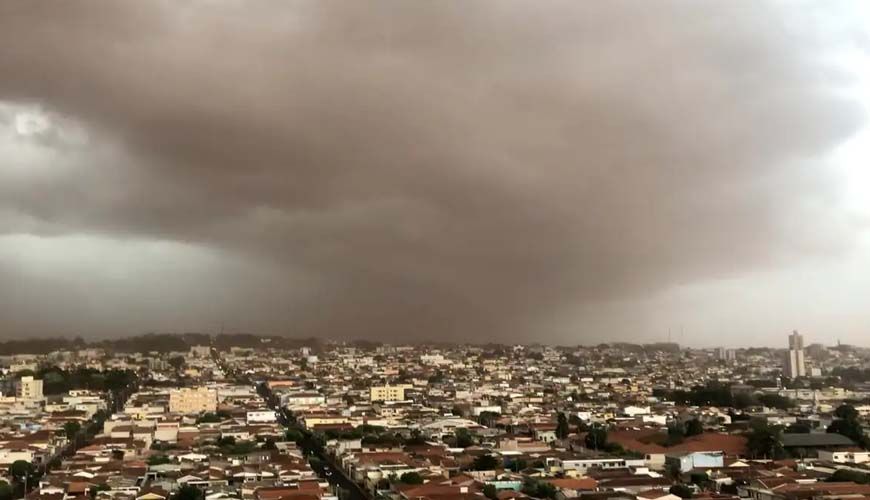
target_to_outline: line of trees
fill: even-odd
[[[851,439],[857,444],[865,449],[870,448],[870,439],[865,435],[861,424],[859,420],[859,413],[852,405],[844,404],[837,408],[834,414],[836,418],[827,429],[827,432],[840,434]]]
[[[19,376],[31,375],[43,380],[43,392],[47,395],[53,395],[62,394],[75,389],[85,389],[103,392],[119,391],[136,381],[136,374],[129,370],[112,369],[104,371],[91,368],[80,367],[69,371],[55,366],[47,366],[39,369],[35,372],[27,370],[15,374]]]
[[[782,444],[782,433],[787,432],[804,432],[804,427],[790,426],[785,428],[762,421],[753,422],[750,432],[747,435],[747,447],[752,458],[763,458],[776,459],[785,458],[788,454]],[[834,413],[835,419],[827,429],[827,433],[836,433],[849,438],[864,449],[870,448],[870,440],[864,434],[857,410],[849,404],[843,404],[836,409]]]
[[[765,393],[761,394],[754,394],[747,392],[741,392],[733,393],[730,385],[715,382],[711,382],[704,386],[697,386],[687,390],[675,390],[671,391],[660,389],[655,389],[652,394],[657,397],[673,401],[680,404],[695,406],[708,406],[731,407],[739,409],[743,409],[753,406],[765,406],[780,409],[788,409],[795,406],[794,402],[789,398],[776,394]]]
[[[201,333],[150,333],[142,335],[110,340],[87,341],[80,337],[72,338],[44,338],[13,340],[0,342],[0,352],[14,352],[24,354],[47,354],[64,350],[71,351],[89,348],[100,348],[115,352],[163,352],[186,351],[193,345],[213,345],[219,349],[227,349],[231,347],[253,347],[262,346],[265,340],[272,346],[283,348],[299,348],[305,346],[318,350],[321,345],[320,340],[315,338],[302,339],[279,336],[264,336],[242,333],[212,335]]]
[[[8,477],[12,480],[12,484],[7,483],[0,478],[0,500],[11,500],[14,498],[18,498],[23,496],[25,492],[25,486],[29,487],[35,485],[40,477],[40,471],[31,463],[24,460],[17,460],[10,465],[8,469]]]

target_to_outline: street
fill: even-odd
[[[310,451],[311,455],[319,460],[310,461],[312,468],[320,477],[324,478],[332,485],[339,487],[345,491],[346,497],[341,500],[371,500],[371,496],[358,485],[345,475],[344,471],[335,465],[329,456],[320,449],[302,451]],[[277,400],[268,388],[264,382],[258,385],[258,391],[265,400],[267,405],[275,411],[279,422],[283,427],[288,429],[292,428],[310,436],[310,431],[292,422],[287,410],[280,407]]]

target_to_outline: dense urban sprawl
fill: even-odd
[[[851,346],[805,345],[802,335],[790,335],[787,348],[689,349],[670,343],[644,345],[614,343],[585,347],[526,345],[393,345],[371,342],[333,342],[238,335],[154,335],[104,342],[25,340],[0,344],[0,500],[25,497],[35,500],[192,500],[556,498],[647,500],[714,499],[790,500],[870,498],[870,441],[863,430],[870,411],[870,350]]]

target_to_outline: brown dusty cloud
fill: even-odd
[[[840,89],[851,81],[848,71],[832,61],[840,47],[855,43],[849,29],[825,28],[811,11],[756,3],[618,2],[330,3],[314,2],[91,2],[11,2],[0,7],[0,101],[36,107],[83,125],[91,139],[87,147],[42,134],[32,136],[70,165],[34,175],[11,173],[0,187],[0,234],[85,235],[180,242],[214,248],[287,279],[278,288],[249,293],[261,276],[250,273],[246,293],[228,294],[238,311],[257,311],[257,328],[303,335],[440,338],[545,338],[553,312],[598,301],[640,296],[681,284],[783,265],[808,255],[835,253],[850,242],[832,223],[837,187],[820,163],[825,154],[863,125],[862,111]]]

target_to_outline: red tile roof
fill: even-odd
[[[608,434],[608,441],[618,443],[626,449],[642,453],[656,454],[693,452],[702,451],[722,451],[727,455],[747,455],[746,440],[745,436],[710,432],[686,438],[681,443],[668,447],[663,446],[647,440],[662,432],[654,429],[640,431],[628,430],[615,431]]]

